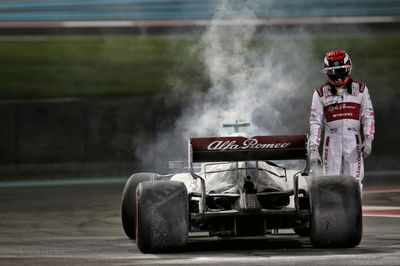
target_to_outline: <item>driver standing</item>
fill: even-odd
[[[324,175],[349,175],[357,178],[362,190],[362,181],[364,174],[363,158],[367,158],[371,152],[375,129],[374,113],[368,89],[365,83],[352,80],[352,64],[349,55],[344,51],[331,51],[326,54],[323,65],[325,74],[328,82],[315,89],[312,100],[310,122],[310,162],[322,161],[319,152],[319,148],[321,141],[321,132],[323,125],[325,129],[322,149],[323,153],[322,160]],[[360,133],[361,123],[363,127],[363,140],[362,142]]]

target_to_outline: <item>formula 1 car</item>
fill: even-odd
[[[145,253],[151,253],[181,250],[187,245],[189,235],[193,232],[208,232],[209,236],[230,237],[274,235],[282,228],[293,229],[296,234],[310,237],[313,247],[355,247],[360,243],[362,235],[362,219],[360,189],[356,179],[349,176],[323,176],[311,178],[308,156],[308,135],[286,135],[282,136],[257,136],[249,138],[239,136],[200,138],[191,138],[188,142],[188,173],[162,175],[151,173],[138,173],[131,176],[125,186],[122,197],[122,220],[124,231],[129,238],[135,239],[139,250]],[[297,171],[289,170],[273,161],[278,160],[304,160],[304,168]],[[306,186],[299,187],[299,178],[307,179]],[[201,163],[200,171],[195,171],[195,163]]]

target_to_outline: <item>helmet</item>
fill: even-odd
[[[352,72],[352,66],[350,58],[348,54],[344,51],[336,50],[338,51],[331,51],[326,54],[324,59],[323,68],[325,74],[330,84],[336,86],[340,86],[345,85],[351,78]]]

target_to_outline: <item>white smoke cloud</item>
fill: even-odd
[[[278,35],[271,39],[257,31],[256,23],[248,22],[257,22],[256,7],[250,6],[232,7],[229,1],[225,1],[218,9],[215,18],[207,30],[202,36],[201,41],[195,49],[202,51],[202,58],[206,73],[210,80],[211,86],[207,92],[194,94],[193,101],[188,102],[184,108],[182,114],[176,121],[174,128],[167,132],[161,132],[151,146],[139,147],[138,152],[138,158],[145,158],[145,166],[152,167],[162,165],[166,166],[166,161],[184,159],[186,155],[186,142],[188,138],[196,136],[216,136],[225,134],[222,123],[232,123],[236,121],[253,123],[248,135],[289,134],[304,134],[308,129],[309,104],[311,100],[313,81],[320,74],[316,68],[311,66],[319,66],[319,59],[315,60],[312,55],[312,43],[305,33],[295,38],[290,35]],[[223,19],[230,18],[229,25]],[[175,83],[183,86],[181,81]]]

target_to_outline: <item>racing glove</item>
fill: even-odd
[[[372,150],[372,138],[368,137],[367,136],[364,140],[361,148],[363,157],[365,159],[369,156]]]
[[[309,156],[310,162],[315,163],[320,162],[320,163],[322,162],[321,157],[318,150],[318,146],[317,145],[313,145],[311,146],[310,147],[310,154]]]

